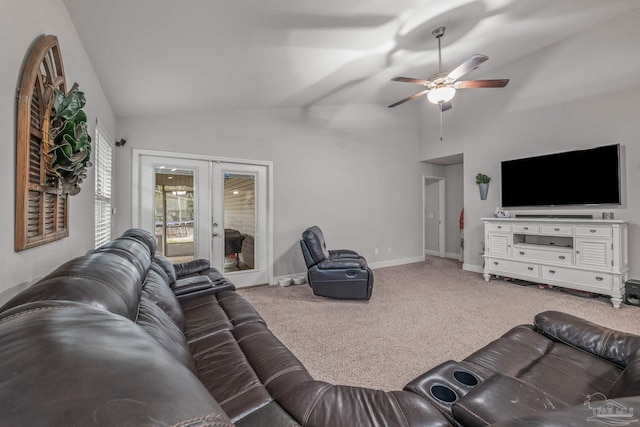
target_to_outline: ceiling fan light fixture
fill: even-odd
[[[434,104],[438,104],[448,102],[455,96],[456,90],[454,87],[448,86],[443,86],[434,89],[427,93],[427,97],[429,101]]]

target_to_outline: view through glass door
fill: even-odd
[[[175,168],[170,169],[160,166],[155,168],[155,198],[154,202],[155,218],[155,233],[158,243],[158,250],[175,263],[193,260],[195,255],[194,235],[195,226],[194,203],[194,183],[193,170],[179,170]]]
[[[147,155],[140,155],[138,163],[138,204],[134,203],[134,225],[155,232],[159,251],[175,263],[184,262],[196,258],[206,258],[238,287],[249,286],[269,283],[268,226],[267,167],[263,166]]]
[[[163,254],[175,263],[188,261],[197,258],[209,258],[210,254],[210,166],[209,162],[154,156],[141,156],[139,167],[139,200],[137,212],[134,207],[134,217],[141,228],[154,232],[157,242],[157,251]]]

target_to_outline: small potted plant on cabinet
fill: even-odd
[[[491,179],[488,175],[482,173],[478,173],[476,176],[476,184],[478,184],[480,193],[481,200],[486,200],[488,192],[489,184],[489,183]]]

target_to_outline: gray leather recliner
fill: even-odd
[[[327,250],[322,230],[315,225],[306,229],[302,234],[302,239],[300,243],[302,251],[308,271],[308,281],[315,295],[338,299],[360,299],[369,300],[371,296],[373,287],[373,273],[367,264],[366,259],[354,251],[345,249],[339,250]]]

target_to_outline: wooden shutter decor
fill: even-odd
[[[54,88],[67,93],[61,53],[56,36],[46,35],[37,39],[28,57],[22,77],[18,100],[16,168],[16,207],[15,230],[15,251],[20,251],[61,239],[69,235],[68,224],[69,198],[62,194],[60,181],[56,174],[48,170],[49,158],[49,148],[52,144],[49,128],[60,124],[50,123]]]

